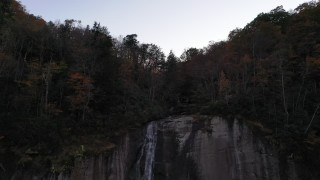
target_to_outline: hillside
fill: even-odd
[[[319,168],[320,118],[320,4],[315,2],[304,3],[291,12],[287,12],[280,6],[267,13],[261,13],[243,28],[232,30],[226,41],[215,42],[202,49],[188,48],[179,58],[171,52],[166,58],[158,45],[139,43],[137,34],[130,34],[121,39],[117,39],[111,36],[107,28],[96,22],[91,26],[84,27],[79,20],[69,19],[62,23],[47,22],[40,17],[29,14],[23,6],[14,0],[5,0],[0,2],[0,86],[0,165],[9,163],[9,169],[17,167],[43,168],[43,162],[48,169],[54,164],[69,164],[69,156],[74,157],[93,153],[105,153],[112,149],[115,137],[132,128],[136,128],[149,121],[159,119],[170,114],[202,114],[221,115],[251,120],[255,125],[268,129],[270,139],[284,156],[294,155],[296,161],[310,163],[310,168]],[[99,146],[107,144],[111,145],[107,148]],[[83,147],[89,147],[84,154]]]

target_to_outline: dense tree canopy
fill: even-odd
[[[96,133],[102,133],[106,136],[110,136],[125,128],[137,126],[150,120],[160,118],[170,113],[179,113],[183,111],[191,113],[243,115],[241,116],[254,119],[273,130],[273,134],[283,144],[288,136],[307,147],[319,147],[320,113],[320,4],[315,2],[305,3],[296,8],[294,12],[286,12],[281,5],[267,13],[261,13],[251,22],[241,29],[231,30],[227,41],[210,43],[207,47],[202,49],[192,48],[186,49],[180,59],[170,51],[167,59],[158,45],[139,43],[137,34],[131,34],[119,39],[111,37],[107,29],[95,21],[92,27],[83,27],[80,21],[69,19],[62,23],[45,22],[42,18],[27,13],[24,7],[14,0],[2,0],[0,4],[0,86],[0,142],[3,148],[19,147],[23,149],[34,148],[46,154],[51,147],[61,148],[71,136],[82,134],[90,135]],[[294,143],[288,145],[290,153],[296,149]],[[21,154],[15,152],[20,159]]]

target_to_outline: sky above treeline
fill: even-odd
[[[42,17],[47,21],[62,22],[66,19],[70,19],[81,20],[83,26],[89,25],[92,26],[95,21],[100,22],[101,26],[106,26],[113,37],[125,36],[129,34],[137,34],[140,43],[152,43],[161,47],[166,55],[171,49],[179,57],[184,50],[191,47],[202,48],[208,45],[210,41],[215,42],[227,39],[229,32],[237,27],[242,28],[256,17],[260,12],[268,12],[278,6],[282,5],[287,11],[295,9],[298,5],[309,1],[303,0],[204,0],[20,0],[29,13]]]

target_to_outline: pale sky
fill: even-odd
[[[131,34],[137,34],[140,43],[152,43],[161,47],[167,55],[171,49],[179,57],[184,49],[192,47],[202,48],[208,45],[209,41],[217,42],[226,39],[230,31],[238,27],[242,28],[256,17],[260,12],[267,12],[282,4],[285,10],[295,9],[299,5],[309,0],[19,0],[25,6],[28,12],[42,17],[47,21],[55,21],[59,20],[62,22],[66,19],[70,19],[81,20],[83,26],[89,25],[92,26],[94,21],[100,22],[101,26],[106,26],[113,37],[124,36]]]

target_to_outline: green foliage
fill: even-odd
[[[12,8],[12,0],[2,0],[0,3],[0,27],[10,19],[13,17],[13,12],[11,6]]]
[[[229,109],[226,103],[221,101],[217,101],[217,102],[210,103],[208,106],[204,107],[200,110],[201,114],[211,115],[215,115],[223,113],[222,112],[227,114],[230,112],[225,112],[229,110]]]

